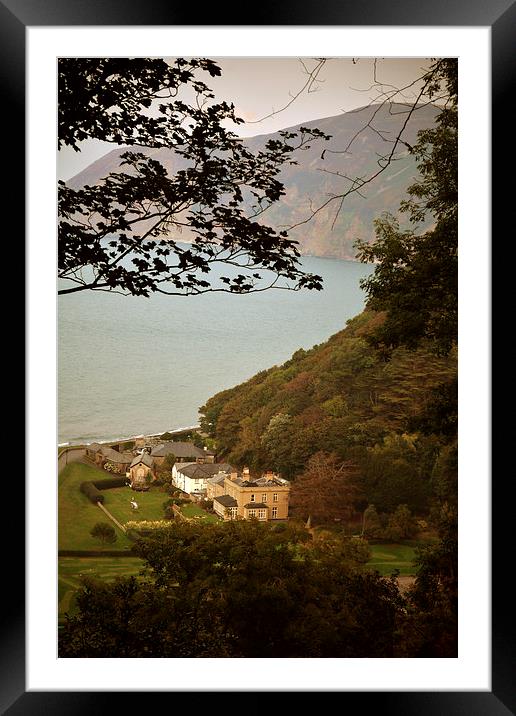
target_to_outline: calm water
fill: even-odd
[[[322,292],[306,291],[298,292],[272,291],[244,296],[212,294],[190,297],[171,297],[156,295],[147,299],[100,293],[87,292],[59,297],[59,376],[59,443],[78,443],[156,433],[196,425],[198,421],[198,410],[214,393],[245,381],[259,371],[284,362],[299,348],[311,348],[343,328],[346,320],[360,312],[364,304],[364,295],[359,287],[359,279],[369,274],[373,268],[358,263],[310,257],[302,259],[306,270],[323,276],[325,288]]]

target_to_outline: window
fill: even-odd
[[[273,493],[273,502],[278,502],[278,493]]]
[[[262,496],[261,502],[262,501],[264,503],[268,502],[267,501],[267,493],[263,493]]]
[[[277,513],[278,509],[277,507],[273,507],[272,510],[272,519],[277,518]]]
[[[255,517],[256,515],[256,510],[254,509],[249,509],[248,512],[248,517]]]
[[[250,498],[250,502],[255,502],[255,495],[253,494],[251,494]]]
[[[264,509],[259,509],[258,512],[258,518],[261,520],[265,520],[267,511]]]

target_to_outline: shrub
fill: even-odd
[[[358,536],[351,536],[346,545],[349,556],[352,560],[361,564],[365,564],[370,560],[372,552],[367,540]]]
[[[179,506],[190,503],[190,500],[179,497],[172,497],[164,503],[163,504],[163,509],[165,509],[172,505],[177,505]]]
[[[415,536],[418,530],[418,526],[407,505],[399,505],[394,513],[389,518],[385,533],[386,537],[394,541],[402,539],[408,539]]]
[[[163,485],[162,490],[171,496],[178,496],[181,494],[185,494],[170,482],[165,481]]]
[[[277,523],[272,526],[271,529],[272,532],[277,533],[285,532],[287,529],[287,525],[284,523]]]
[[[134,530],[139,533],[144,531],[168,528],[172,527],[171,523],[165,520],[160,520],[156,521],[129,521],[124,524],[127,530]]]
[[[175,513],[172,505],[168,505],[164,510],[164,519],[168,520],[172,520],[175,519]]]
[[[101,542],[106,543],[112,543],[116,541],[116,535],[115,530],[110,524],[103,522],[97,522],[94,526],[90,532],[92,537],[100,539]]]

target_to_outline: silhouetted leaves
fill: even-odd
[[[374,345],[387,354],[396,346],[417,347],[424,340],[432,342],[434,352],[447,354],[457,340],[457,313],[458,291],[457,273],[458,251],[458,158],[457,59],[440,59],[433,64],[425,93],[429,100],[443,91],[447,94],[447,102],[436,119],[435,127],[418,132],[418,141],[410,150],[418,162],[421,178],[408,188],[409,200],[402,202],[400,210],[408,213],[411,222],[417,224],[430,215],[435,221],[434,226],[423,233],[401,230],[397,220],[388,213],[376,221],[376,240],[374,244],[357,243],[360,260],[377,263],[374,273],[361,282],[368,296],[368,306],[374,310],[387,312],[386,320],[370,338]]]
[[[304,288],[320,290],[322,277],[302,272],[296,242],[259,220],[265,209],[283,196],[284,187],[277,177],[286,160],[315,138],[329,139],[321,131],[302,128],[297,132],[278,132],[280,137],[253,154],[224,123],[240,123],[232,104],[214,101],[208,87],[194,76],[199,72],[220,75],[220,69],[211,59],[176,60],[171,66],[162,59],[128,58],[67,58],[59,60],[59,146],[69,145],[79,152],[81,140],[92,138],[146,149],[122,153],[120,167],[95,185],[74,189],[59,181],[59,277],[74,283],[58,292],[64,294],[82,290],[116,290],[126,294],[148,296],[154,292],[189,295],[213,290],[246,293],[272,287],[297,290]],[[178,158],[172,174],[152,156],[152,149],[170,147]],[[217,264],[230,266],[237,274],[228,279],[208,282],[198,274],[207,273]],[[195,99],[188,103],[179,96],[194,91]],[[245,199],[252,195],[254,202],[249,213]],[[185,249],[183,231],[191,244]]]

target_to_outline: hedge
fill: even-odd
[[[104,503],[104,497],[92,481],[87,481],[81,483],[80,487],[80,491],[87,496],[90,501],[94,504],[96,504],[99,502]]]
[[[127,477],[114,477],[93,481],[87,481],[80,484],[80,489],[88,498],[91,502],[95,504],[99,502],[104,503],[104,497],[101,493],[102,490],[121,487],[125,486],[127,483]]]
[[[104,479],[96,480],[91,483],[100,491],[113,488],[122,487],[127,484],[128,478],[124,476],[116,477]]]

